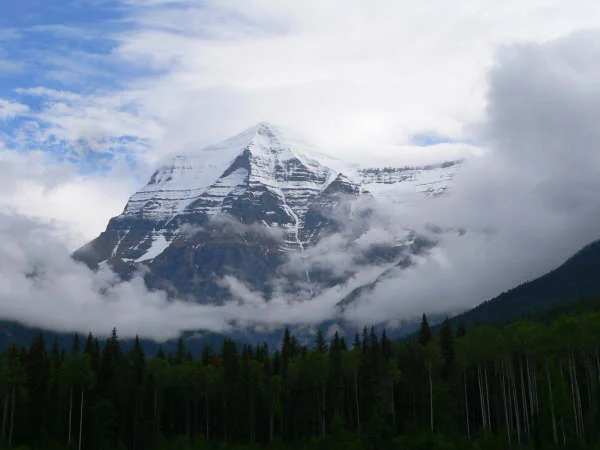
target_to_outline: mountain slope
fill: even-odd
[[[479,305],[473,309],[450,319],[455,324],[463,323],[467,325],[499,323],[536,313],[555,307],[558,303],[572,301],[600,294],[600,240],[588,245],[574,255],[558,268],[537,279],[523,284]]]

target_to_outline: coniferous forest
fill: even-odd
[[[434,337],[424,315],[419,334],[398,344],[367,328],[350,342],[336,335],[328,341],[319,333],[311,346],[300,345],[287,330],[280,348],[240,346],[227,339],[219,350],[206,347],[199,358],[193,358],[181,339],[175,354],[145,355],[139,340],[125,352],[115,329],[109,339],[101,341],[90,334],[85,340],[76,335],[68,352],[61,350],[56,342],[48,344],[41,333],[27,348],[10,347],[0,358],[0,394],[1,448],[26,449],[133,449],[416,449],[599,449],[600,445],[600,312],[563,315],[543,322],[523,320],[498,327],[453,328],[446,320]]]

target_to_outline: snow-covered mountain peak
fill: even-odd
[[[319,149],[290,130],[272,124],[267,122],[260,122],[225,142],[231,143],[235,147],[242,148],[251,152],[256,158],[265,157],[275,157],[280,160],[298,159],[304,163],[309,163],[313,165],[318,164],[323,154]]]
[[[365,165],[349,165],[326,156],[315,147],[285,130],[264,121],[230,138],[186,155],[177,155],[168,160],[151,175],[146,185],[131,197],[122,214],[110,220],[107,230],[75,256],[93,266],[106,263],[126,277],[143,262],[150,270],[145,279],[153,286],[191,295],[201,293],[204,302],[219,301],[230,294],[219,282],[219,277],[230,273],[259,290],[269,290],[270,283],[288,256],[298,251],[309,253],[328,237],[345,240],[349,246],[368,229],[372,211],[408,201],[425,201],[426,197],[444,195],[460,165],[460,161],[407,167],[398,165],[384,166],[372,165],[370,157],[365,157]],[[393,238],[387,248],[379,246],[364,254],[364,260],[379,267],[382,261],[391,264],[406,264],[403,247],[397,244],[399,238]],[[306,273],[306,279],[332,287],[352,274],[319,269],[313,273]],[[294,272],[291,276],[304,286],[307,280]]]
[[[335,172],[319,163],[317,159],[311,156],[316,147],[267,122],[261,122],[244,131],[217,144],[211,145],[189,155],[177,155],[154,172],[145,186],[131,197],[124,211],[123,215],[141,217],[154,221],[166,221],[190,208],[204,212],[215,211],[220,208],[215,202],[218,198],[245,191],[241,187],[254,188],[260,185],[265,187],[281,197],[288,192],[294,197],[292,190],[301,191],[306,194],[308,190],[315,194],[324,188],[335,176]],[[197,201],[207,197],[212,197],[210,202]],[[297,206],[292,198],[293,207]]]

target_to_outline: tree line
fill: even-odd
[[[194,359],[180,338],[176,352],[147,357],[138,338],[129,350],[124,350],[116,331],[102,342],[91,334],[84,340],[75,334],[70,351],[61,350],[56,341],[48,347],[41,332],[27,348],[10,347],[0,356],[0,448],[41,449],[253,449],[321,448],[326,449],[446,448],[450,449],[539,448],[574,449],[597,448],[600,435],[600,312],[561,317],[546,325],[526,319],[500,327],[453,328],[447,320],[434,337],[424,315],[416,338],[396,343],[371,328],[356,334],[351,343],[337,333],[328,340],[319,331],[312,346],[303,345],[286,329],[280,347],[239,345],[226,338],[220,350],[206,346],[199,357]]]

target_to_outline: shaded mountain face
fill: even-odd
[[[107,264],[124,279],[141,269],[150,288],[161,288],[178,297],[188,297],[203,303],[220,303],[236,298],[225,279],[234,278],[267,300],[279,295],[302,300],[330,287],[347,283],[365,268],[369,269],[370,276],[357,282],[348,292],[373,284],[392,267],[411,265],[411,256],[425,251],[436,243],[401,227],[389,230],[385,237],[374,240],[365,239],[372,228],[379,197],[390,196],[399,199],[442,195],[446,190],[460,163],[453,162],[421,167],[355,168],[335,169],[321,162],[325,160],[311,145],[288,136],[275,126],[262,123],[230,139],[202,150],[193,155],[177,156],[153,173],[147,184],[130,198],[122,214],[111,219],[105,232],[74,253],[74,257],[93,267]],[[328,249],[349,254],[344,268],[335,264]]]

